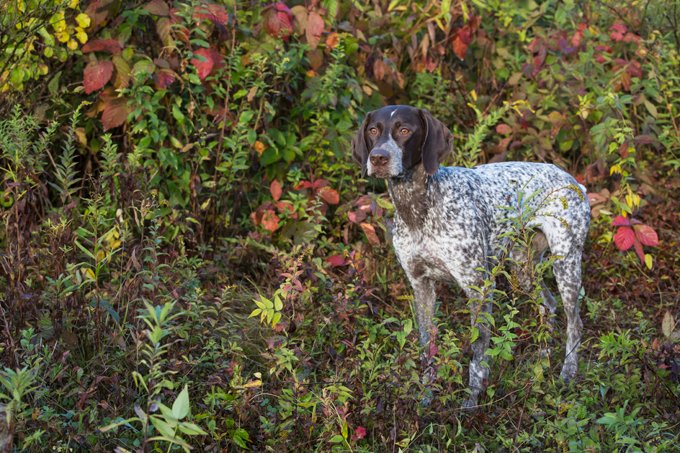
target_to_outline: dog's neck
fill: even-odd
[[[389,179],[388,186],[388,190],[393,203],[395,207],[396,215],[410,229],[414,230],[420,228],[426,216],[430,203],[427,194],[427,190],[430,176],[425,171],[423,165],[419,164],[413,168],[408,170],[403,174],[398,177],[393,177]]]

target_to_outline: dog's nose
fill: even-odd
[[[369,158],[371,162],[374,166],[383,166],[387,164],[389,160],[389,155],[386,150],[380,149],[375,149],[371,151]]]

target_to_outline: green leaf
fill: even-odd
[[[471,329],[470,344],[474,343],[479,337],[479,329],[476,327],[472,327]]]
[[[156,436],[149,439],[151,441],[156,441],[158,440],[167,442],[173,444],[175,444],[181,447],[186,451],[190,451],[191,447],[188,443],[179,437],[160,436]]]
[[[171,439],[175,437],[175,431],[171,425],[159,417],[157,416],[151,416],[150,419],[152,424],[158,431],[162,435]]]
[[[338,434],[334,436],[328,441],[331,443],[340,443],[344,442],[344,439],[342,435]]]
[[[186,384],[183,389],[180,393],[177,398],[174,402],[172,408],[172,413],[175,418],[179,420],[184,419],[188,414],[190,409],[190,405],[188,389]]]
[[[206,435],[207,433],[201,428],[197,425],[193,423],[189,422],[181,422],[179,425],[179,430],[188,435]]]
[[[248,432],[242,428],[238,428],[233,432],[232,437],[232,441],[240,447],[245,449],[249,447],[247,447],[247,442],[250,441]]]
[[[272,317],[272,319],[271,323],[272,327],[276,326],[276,324],[280,321],[282,316],[280,312],[276,312]]]

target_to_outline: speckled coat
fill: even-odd
[[[554,261],[553,269],[567,317],[566,355],[561,374],[567,381],[577,373],[577,347],[580,342],[582,326],[578,311],[578,295],[581,283],[581,256],[589,225],[590,211],[584,189],[566,172],[551,164],[512,162],[482,165],[475,168],[439,167],[438,161],[450,150],[450,132],[425,111],[404,106],[389,106],[368,115],[354,143],[354,157],[373,175],[388,178],[388,189],[395,208],[393,243],[396,254],[413,288],[421,344],[428,345],[434,331],[435,281],[456,282],[471,300],[472,325],[479,329],[479,337],[472,346],[474,355],[470,365],[470,396],[464,406],[474,407],[488,377],[487,356],[490,332],[478,316],[480,310],[491,312],[490,294],[479,294],[474,288],[482,287],[491,265],[506,252],[514,253],[508,242],[507,233],[512,227],[511,217],[521,210],[529,213],[526,226],[538,232],[532,245],[540,257],[547,249],[559,258]],[[544,304],[551,313],[555,311],[555,299],[543,285]]]

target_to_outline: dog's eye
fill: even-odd
[[[409,135],[412,132],[408,129],[406,128],[402,128],[399,130],[399,134],[403,136]]]
[[[374,127],[372,127],[368,129],[369,135],[374,136],[378,135],[378,129]]]

